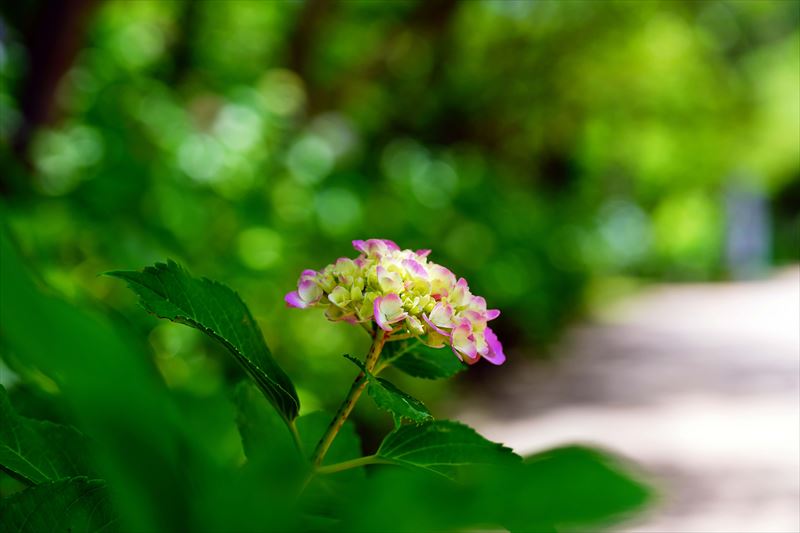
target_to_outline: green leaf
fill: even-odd
[[[206,278],[195,278],[172,260],[165,263],[158,263],[139,272],[133,271],[115,271],[107,274],[127,281],[130,288],[140,296],[140,303],[148,311],[160,317],[195,327],[223,344],[254,380],[261,390],[288,424],[295,419],[299,411],[299,401],[293,383],[273,358],[256,323],[247,307],[236,292],[224,285]]]
[[[4,387],[0,384],[0,468],[19,480],[30,484],[34,484],[88,474],[89,469],[85,462],[87,447],[85,437],[74,428],[49,422],[30,419],[18,415],[11,406],[8,395]]]
[[[389,362],[402,371],[412,376],[427,379],[438,379],[450,377],[466,369],[467,365],[460,361],[449,348],[432,348],[425,345],[417,339],[410,340],[388,343],[384,348],[382,356],[385,362]]]
[[[522,462],[507,462],[503,464],[465,466],[457,483],[439,476],[425,475],[423,471],[408,469],[375,469],[364,484],[355,488],[349,499],[352,503],[342,510],[341,530],[356,532],[379,531],[391,523],[391,529],[398,532],[506,529],[515,532],[599,531],[641,509],[651,498],[651,491],[639,481],[629,466],[605,452],[582,447],[571,446],[547,451]]]
[[[117,530],[116,520],[111,508],[108,494],[104,482],[80,477],[39,484],[0,501],[0,530],[10,533],[57,531],[96,533],[107,533]]]
[[[630,464],[605,451],[582,446],[571,445],[548,450],[527,458],[520,469],[500,470],[486,474],[486,480],[482,485],[482,498],[494,507],[499,522],[513,531],[530,531],[532,524],[541,524],[561,531],[596,530],[622,518],[641,508],[652,499],[652,491],[641,481],[642,475]],[[499,495],[510,486],[516,487],[515,494]]]
[[[58,385],[59,398],[77,427],[91,439],[92,462],[113,489],[114,504],[127,531],[178,531],[208,523],[213,511],[203,498],[229,480],[219,480],[219,464],[211,459],[215,452],[208,448],[206,435],[192,432],[187,427],[185,414],[171,391],[167,389],[152,361],[139,348],[139,341],[105,317],[55,296],[26,265],[6,231],[0,206],[0,334],[3,346],[21,361],[37,369]],[[223,511],[230,515],[242,515],[241,509],[228,504]],[[263,510],[267,499],[261,498],[258,507]],[[222,511],[216,510],[212,515],[219,516]],[[234,503],[243,499],[231,498]]]
[[[242,440],[244,451],[249,461],[272,467],[271,463],[277,459],[283,466],[305,470],[309,463],[299,456],[296,448],[290,436],[281,426],[280,418],[261,395],[248,383],[242,383],[237,386],[235,393],[235,401],[237,408],[237,416],[236,420]],[[317,444],[327,429],[334,415],[318,411],[298,417],[296,424],[303,453],[310,459]],[[327,465],[357,458],[362,455],[360,439],[352,422],[348,420],[339,431],[322,464]]]
[[[301,492],[305,526],[300,530],[321,531],[330,529],[326,526],[335,519],[338,509],[346,503],[347,488],[359,485],[365,478],[364,468],[354,468],[331,475],[320,475],[308,480],[310,461],[299,455],[290,437],[284,429],[277,413],[250,383],[242,383],[236,389],[237,421],[248,461],[243,470],[260,483],[274,489],[280,488],[281,494],[278,498],[288,496],[293,499]],[[327,429],[333,417],[330,413],[314,412],[300,417],[295,421],[303,452],[310,459],[318,442]],[[351,421],[345,421],[322,463],[328,465],[357,458],[362,455],[360,440]],[[286,527],[282,530],[298,530],[292,527]]]
[[[470,427],[457,422],[446,420],[439,420],[426,423],[418,426],[412,425],[403,426],[390,433],[383,441],[376,454],[379,458],[391,463],[423,469],[450,478],[455,478],[461,466],[487,464],[494,465],[520,461],[520,458],[510,449],[500,444],[487,440]]]
[[[363,362],[345,353],[345,357],[358,366],[365,374],[369,382],[368,387],[368,393],[378,407],[389,412],[395,417],[397,422],[401,419],[406,419],[416,423],[422,423],[433,419],[432,415],[424,404],[419,400],[402,391],[389,381],[375,376],[367,370]]]
[[[281,462],[289,458],[297,458],[298,454],[290,435],[284,428],[282,419],[275,409],[273,409],[264,396],[250,381],[243,381],[237,385],[234,394],[234,401],[237,409],[236,414],[236,421],[241,438],[244,452],[249,461],[258,463],[262,466],[271,464],[276,456]]]
[[[422,423],[433,419],[433,417],[425,405],[419,400],[398,389],[394,384],[382,378],[376,378],[370,382],[368,389],[368,393],[378,407],[390,412],[398,419],[406,419],[416,423]]]

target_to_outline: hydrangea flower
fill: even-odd
[[[296,290],[286,295],[285,300],[288,306],[298,308],[323,307],[328,320],[366,325],[371,331],[373,323],[384,332],[388,339],[416,337],[427,345],[437,348],[449,345],[462,361],[472,364],[483,358],[496,366],[506,361],[501,344],[487,323],[500,315],[497,309],[488,309],[484,298],[472,294],[465,279],[456,277],[450,270],[429,260],[430,250],[401,250],[393,241],[381,239],[353,240],[353,246],[361,254],[354,259],[341,258],[319,271],[303,270]]]

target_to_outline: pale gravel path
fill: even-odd
[[[525,453],[568,442],[591,443],[615,450],[640,463],[662,488],[664,500],[645,518],[627,526],[626,531],[675,533],[682,532],[800,532],[800,268],[791,268],[764,282],[657,286],[613,306],[590,324],[573,328],[555,350],[559,356],[553,362],[528,362],[509,365],[511,378],[493,385],[491,398],[472,398],[458,416],[488,436]]]

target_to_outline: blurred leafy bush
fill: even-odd
[[[588,286],[598,275],[617,274],[704,279],[725,274],[726,192],[735,184],[769,199],[798,177],[798,6],[791,2],[647,2],[632,7],[626,2],[321,2],[95,2],[74,0],[62,31],[46,34],[47,19],[58,8],[41,1],[4,7],[2,52],[3,180],[13,225],[26,252],[43,265],[50,282],[73,294],[78,287],[119,307],[129,303],[95,272],[170,256],[236,281],[254,295],[256,317],[294,321],[279,315],[278,294],[317,253],[340,253],[349,238],[381,236],[415,247],[436,246],[441,257],[509,312],[500,327],[520,344],[546,341],[581,305]],[[299,342],[304,354],[316,351],[299,320],[274,332],[279,341]],[[796,217],[777,210],[779,226],[797,227]],[[75,57],[68,62],[55,53],[62,38]],[[780,250],[786,249],[786,230],[777,234]]]
[[[157,316],[190,325],[221,343],[250,379],[200,400],[186,398],[166,388],[143,356],[104,318],[46,293],[27,272],[5,232],[0,235],[0,279],[4,288],[0,301],[4,347],[15,355],[15,370],[49,376],[55,392],[46,395],[45,403],[59,404],[71,415],[65,419],[41,420],[18,414],[15,402],[25,414],[25,381],[8,391],[0,385],[0,468],[5,486],[16,479],[9,495],[0,500],[0,527],[5,531],[264,531],[385,531],[458,530],[488,525],[505,527],[512,531],[552,531],[601,525],[639,508],[649,499],[649,491],[628,473],[628,469],[604,452],[577,447],[556,448],[523,461],[508,448],[486,440],[467,426],[447,420],[433,420],[424,405],[371,373],[388,335],[379,329],[365,364],[353,359],[362,369],[345,401],[355,401],[367,382],[375,403],[395,415],[396,427],[373,454],[363,456],[358,435],[341,409],[334,419],[320,412],[299,416],[300,403],[293,384],[268,349],[245,304],[234,291],[219,283],[193,278],[175,263],[158,264],[141,272],[115,272],[140,296],[142,305]],[[366,464],[376,469],[366,476]]]
[[[281,363],[296,380],[298,398],[310,410],[335,404],[338,388],[318,385],[346,382],[351,374],[339,354],[364,352],[364,339],[317,316],[288,314],[281,300],[299,270],[323,257],[346,255],[351,238],[386,237],[412,248],[430,248],[504,311],[497,327],[512,357],[538,352],[587,302],[608,297],[598,280],[617,275],[659,279],[714,279],[732,274],[728,250],[733,217],[725,202],[739,190],[765,204],[773,216],[765,234],[752,233],[773,248],[775,262],[797,261],[800,209],[799,5],[795,2],[575,2],[457,1],[359,2],[254,2],[35,0],[0,6],[0,193],[11,232],[44,281],[76,306],[102,307],[136,332],[128,342],[155,364],[130,376],[157,373],[190,412],[198,402],[213,415],[183,418],[227,428],[228,407],[211,400],[227,391],[237,368],[202,333],[133,312],[135,298],[99,272],[148,264],[169,256],[240,289],[275,353],[293,353]],[[74,416],[41,396],[56,389],[51,375],[20,367],[34,418]],[[229,461],[238,436],[220,431],[214,461]],[[399,378],[402,387],[423,388],[430,403],[440,403],[452,394],[446,388],[421,385]],[[170,417],[158,395],[142,404]],[[135,383],[109,364],[107,380]],[[10,367],[17,356],[2,340],[3,359]],[[382,423],[376,411],[359,413]]]

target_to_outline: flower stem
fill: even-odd
[[[337,434],[352,410],[364,389],[367,381],[364,372],[360,372],[354,381],[348,393],[326,431],[324,435],[317,445],[312,458],[312,464],[315,469],[319,468],[325,455]],[[377,330],[373,338],[373,342],[365,361],[365,368],[371,372],[376,364],[382,349],[386,341],[386,333],[382,330]]]
[[[289,424],[289,429],[295,444],[301,456],[305,457],[305,453],[303,448],[304,448],[296,425],[293,419]]]
[[[418,335],[414,333],[402,333],[404,334],[399,334],[391,336],[392,337],[388,339],[388,342],[391,342],[404,340],[417,337]]]
[[[370,455],[330,465],[321,466],[317,468],[316,472],[320,474],[330,474],[370,464],[375,464],[388,462],[374,455]]]
[[[372,371],[374,375],[377,375],[383,370],[391,364],[402,356],[411,351],[421,343],[418,339],[416,343],[411,343],[403,349],[395,352],[392,356],[384,359],[380,361],[380,364],[375,367]],[[390,342],[394,340],[394,337],[387,339],[387,342]]]

